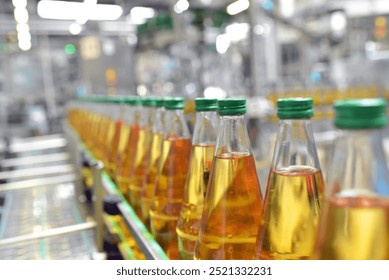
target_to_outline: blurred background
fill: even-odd
[[[274,103],[277,98],[291,96],[313,96],[316,106],[317,131],[330,130],[331,104],[337,98],[387,96],[387,78],[389,53],[386,15],[389,11],[389,3],[384,0],[349,0],[335,1],[313,0],[190,0],[88,0],[82,1],[15,0],[0,2],[0,61],[1,133],[3,137],[21,137],[61,132],[60,123],[64,116],[64,104],[76,97],[95,94],[105,95],[182,96],[191,99],[202,96],[217,97],[246,96],[249,100],[248,116],[254,148],[257,149],[257,136],[267,132],[268,121],[272,121]]]
[[[313,125],[320,157],[323,166],[334,136],[332,102],[337,99],[359,97],[389,97],[389,40],[388,27],[389,1],[385,0],[83,0],[60,1],[48,0],[0,0],[0,133],[2,158],[8,158],[9,145],[27,137],[62,134],[66,105],[73,98],[93,95],[183,96],[189,101],[201,96],[221,98],[243,96],[248,100],[247,124],[258,166],[262,186],[265,186],[277,124],[275,105],[277,98],[298,96],[313,97],[315,105]]]

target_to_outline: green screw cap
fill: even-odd
[[[223,99],[218,101],[218,109],[219,113],[221,116],[228,115],[242,115],[246,113],[246,99],[244,98],[226,98],[228,99]]]
[[[170,110],[183,109],[185,104],[184,103],[184,98],[180,97],[172,97],[164,99],[164,106],[166,110]]]
[[[197,112],[206,111],[216,111],[218,108],[218,101],[217,99],[205,98],[196,98],[195,101],[195,109]]]
[[[287,98],[283,99],[279,99],[277,102],[278,111],[277,112],[277,116],[281,119],[290,119],[311,118],[313,115],[313,99],[311,98]]]
[[[106,103],[110,102],[110,97],[103,95],[94,95],[90,97],[92,102],[101,103]]]
[[[125,99],[124,103],[129,105],[132,106],[142,105],[142,101],[140,97],[136,96],[126,96]]]
[[[155,100],[155,106],[158,107],[164,107],[164,98],[162,97],[156,97]]]
[[[354,129],[360,129],[377,128],[386,126],[388,121],[386,113],[387,103],[385,99],[379,98],[373,98],[369,99],[368,98],[364,99],[348,99],[336,101],[334,104],[335,114],[335,126],[339,128]]]
[[[155,98],[151,97],[148,97],[141,99],[142,103],[143,106],[148,107],[154,107],[156,106],[156,102]]]
[[[113,97],[109,97],[108,101],[111,103],[122,104],[125,102],[126,98],[125,96],[111,96]]]

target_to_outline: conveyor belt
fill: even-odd
[[[86,205],[81,205],[77,202],[74,182],[77,178],[75,168],[71,165],[69,155],[63,151],[67,142],[61,135],[54,135],[45,137],[22,139],[11,142],[11,151],[16,153],[14,158],[1,160],[6,171],[0,172],[0,179],[6,179],[7,183],[0,185],[0,194],[5,195],[5,204],[0,207],[0,259],[19,259],[24,260],[47,259],[91,259],[96,251],[94,237],[94,223],[89,217],[89,210]],[[11,166],[12,170],[6,170]]]

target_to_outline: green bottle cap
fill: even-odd
[[[287,98],[283,99],[278,99],[277,102],[278,111],[277,112],[277,116],[281,119],[290,119],[311,118],[313,115],[313,99],[311,98]]]
[[[154,97],[147,97],[142,99],[141,98],[142,104],[145,107],[155,107],[156,105],[156,101]]]
[[[140,97],[136,96],[127,96],[125,97],[125,101],[124,103],[129,105],[132,106],[142,105],[142,102]]]
[[[125,102],[126,98],[125,96],[111,96],[113,97],[109,97],[109,102],[119,104],[121,104]]]
[[[217,111],[218,107],[218,101],[217,99],[205,98],[196,98],[195,101],[195,109],[197,112],[206,111]]]
[[[221,116],[228,115],[242,115],[246,113],[246,99],[244,98],[228,98],[226,99],[218,100],[218,109],[219,113]]]
[[[164,107],[164,98],[162,97],[155,97],[155,107]]]
[[[94,95],[90,97],[90,99],[92,102],[101,103],[109,102],[109,98],[107,96],[101,95]]]
[[[169,97],[164,99],[164,106],[166,110],[170,110],[183,109],[185,105],[184,100],[184,98],[180,97]]]
[[[354,129],[358,129],[377,128],[386,126],[388,121],[387,117],[386,112],[387,103],[385,99],[379,98],[373,98],[369,99],[367,98],[365,99],[351,99],[339,100],[334,103],[335,115],[335,126],[339,128]]]

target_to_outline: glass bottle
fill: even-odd
[[[150,156],[148,160],[148,166],[147,171],[143,179],[142,184],[142,192],[140,201],[141,203],[142,216],[142,220],[148,229],[150,229],[150,217],[149,212],[150,208],[151,200],[154,194],[155,187],[157,178],[158,166],[159,160],[161,155],[162,149],[163,136],[165,124],[165,115],[164,100],[165,99],[161,98],[156,99],[156,104],[157,108],[155,114],[155,120],[153,124],[153,136],[151,148]]]
[[[101,147],[102,155],[102,160],[105,167],[108,172],[110,167],[109,162],[109,155],[114,135],[115,131],[116,120],[118,119],[119,115],[118,105],[116,101],[116,97],[108,97],[106,98],[105,109],[105,124],[106,126],[103,138],[102,139]]]
[[[277,115],[280,120],[273,158],[267,184],[260,230],[258,234],[257,245],[257,259],[308,259],[312,256],[315,243],[324,187],[322,174],[318,158],[310,119],[313,115],[313,98],[287,98],[277,100],[278,111]]]
[[[327,188],[324,206],[319,228],[319,233],[315,250],[314,258],[332,260],[341,259],[378,260],[389,260],[389,176],[385,154],[382,141],[382,130],[387,124],[386,108],[388,103],[383,99],[348,99],[334,102],[335,114],[335,124],[339,133],[334,144],[332,157],[329,163],[327,181]]]
[[[246,99],[242,98],[218,100],[219,113],[221,117],[212,169],[208,183],[198,239],[195,248],[195,259],[227,259],[231,260],[246,259],[255,259],[255,244],[258,231],[262,206],[262,198],[253,155],[247,129],[245,125]]]
[[[179,259],[177,240],[176,226],[181,206],[183,201],[185,184],[188,170],[191,147],[191,138],[183,112],[184,104],[184,99],[178,97],[165,100],[164,105],[166,110],[164,138],[162,146],[162,151],[157,176],[157,180],[153,198],[150,208],[150,225],[152,234],[170,259]]]
[[[124,115],[124,107],[125,97],[119,96],[112,98],[113,107],[112,110],[111,131],[111,135],[107,138],[109,138],[106,154],[106,161],[105,166],[107,171],[111,178],[114,178],[115,174],[116,166],[116,152],[119,145],[122,127]]]
[[[96,158],[100,160],[104,161],[105,152],[106,148],[109,131],[109,126],[111,118],[111,106],[110,99],[106,96],[99,96],[98,100],[97,119],[98,123],[96,133],[96,143],[95,148],[93,151]]]
[[[104,124],[103,119],[104,119],[102,113],[102,105],[104,102],[104,97],[102,96],[95,96],[91,99],[93,103],[91,121],[91,128],[90,145],[91,151],[96,158],[100,159],[101,157],[100,149],[101,147],[100,143],[101,135],[100,131],[101,132]]]
[[[197,240],[204,203],[206,189],[208,182],[215,150],[217,135],[219,119],[217,111],[217,99],[197,98],[195,102],[196,117],[192,142],[192,147],[188,175],[185,188],[184,200],[180,212],[180,216],[177,225],[178,244],[181,259],[193,259],[195,245]]]
[[[126,100],[126,104],[127,104],[124,118],[125,122],[122,128],[123,128],[119,145],[119,151],[117,151],[117,169],[116,182],[119,189],[128,202],[129,200],[129,193],[128,189],[130,180],[130,172],[132,169],[139,137],[139,126],[141,114],[141,102],[140,98],[135,97],[131,97]]]
[[[153,134],[152,129],[155,118],[155,109],[156,103],[155,99],[151,97],[147,97],[142,100],[142,105],[143,105],[141,118],[140,121],[140,126],[138,142],[134,156],[132,168],[129,172],[130,181],[129,184],[129,197],[130,203],[137,215],[141,218],[141,205],[140,201],[142,190],[142,182],[148,166],[148,160],[150,156],[152,145]]]

